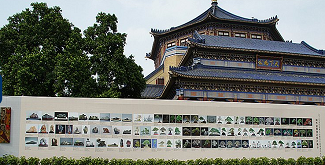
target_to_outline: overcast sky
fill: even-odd
[[[153,61],[149,59],[145,60],[145,54],[151,51],[153,40],[149,33],[151,28],[165,29],[182,24],[194,18],[209,8],[211,4],[211,0],[44,0],[38,2],[46,2],[49,7],[56,6],[61,7],[63,15],[66,18],[76,26],[83,30],[94,24],[97,13],[104,12],[114,14],[118,17],[118,28],[119,32],[128,33],[127,44],[125,48],[125,55],[135,55],[136,63],[142,66],[144,76],[148,75],[154,68]],[[296,43],[303,41],[318,49],[325,49],[325,0],[219,0],[218,2],[220,7],[234,14],[248,18],[266,19],[277,15],[280,20],[277,28],[285,40],[291,40]],[[8,23],[7,18],[12,15],[30,7],[30,3],[36,1],[24,0],[1,0],[0,11],[0,27]]]

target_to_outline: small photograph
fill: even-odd
[[[274,136],[282,136],[282,129],[278,128],[274,128]]]
[[[79,121],[83,121],[88,120],[88,115],[86,113],[82,113],[80,114],[79,115]]]
[[[293,129],[293,137],[300,137],[300,133],[298,129]]]
[[[98,121],[100,118],[100,114],[98,113],[89,113],[88,116],[89,114],[89,119],[88,120],[94,121]]]
[[[239,116],[238,119],[239,117],[239,122],[237,123],[241,124],[245,124],[245,116]]]
[[[121,148],[126,148],[126,146],[124,146],[124,142],[125,143],[123,139],[120,139],[119,146]]]
[[[285,146],[284,145],[284,141],[283,140],[279,140],[278,143],[278,148],[284,148]]]
[[[173,136],[174,134],[174,127],[167,127],[167,135],[169,136]]]
[[[120,143],[122,142],[120,140],[122,139],[114,138],[106,138],[108,139],[104,139],[106,140],[106,144],[108,148],[118,148]],[[123,145],[123,140],[122,143]]]
[[[54,120],[57,121],[68,121],[68,112],[54,112]]]
[[[225,117],[221,116],[217,116],[217,124],[225,124],[224,120],[222,119]]]
[[[256,131],[257,132],[256,135],[259,136],[265,136],[265,128],[256,128],[255,132]]]
[[[289,118],[289,124],[292,125],[297,125],[297,118]]]
[[[208,136],[209,134],[209,128],[207,127],[201,127],[201,136]]]
[[[169,114],[163,114],[163,123],[170,123]]]
[[[66,129],[65,125],[56,125],[55,128],[56,126],[55,130],[55,134],[65,134],[66,130],[64,129]]]
[[[257,148],[257,141],[255,140],[250,140],[250,148]]]
[[[206,124],[207,122],[207,116],[203,115],[200,115],[199,118],[199,123]]]
[[[242,136],[246,136],[245,137],[250,135],[249,132],[249,128],[242,128]]]
[[[26,114],[26,120],[41,120],[42,112],[43,111],[27,111]]]
[[[303,126],[303,118],[297,118],[297,126]]]
[[[235,128],[234,134],[236,135],[234,136],[242,136],[242,134],[243,128]]]
[[[38,129],[39,127],[39,133],[42,134],[47,134],[48,132],[48,125],[46,124],[39,124]]]
[[[151,148],[151,139],[141,139],[141,148]]]
[[[192,148],[201,148],[201,140],[197,139],[192,139]]]
[[[226,140],[219,140],[219,148],[227,148],[227,145]]]
[[[265,118],[263,117],[259,117],[259,125],[264,125],[265,123]]]
[[[191,136],[200,136],[200,127],[191,127]]]
[[[150,136],[151,134],[151,126],[140,126],[140,135],[145,136]]]
[[[174,140],[172,139],[167,139],[166,142],[166,148],[174,148]]]
[[[122,122],[132,122],[132,114],[122,114]]]
[[[234,124],[239,124],[240,123],[240,119],[239,116],[234,116]]]
[[[228,140],[226,141],[227,147],[228,148],[233,148],[234,146],[234,141],[232,140]]]
[[[87,135],[89,135],[91,131],[90,130],[90,125],[82,125],[82,134]]]
[[[272,148],[272,141],[270,140],[264,140],[263,144],[264,148]]]
[[[100,121],[110,121],[110,113],[100,113]]]
[[[259,125],[259,117],[255,117],[257,116],[251,118],[253,118],[253,125]]]
[[[291,143],[291,148],[297,148],[297,144],[295,140],[291,140],[290,145]]]
[[[134,131],[134,135],[140,135],[140,126],[134,126],[133,131],[134,129],[133,133]]]
[[[234,116],[225,116],[224,120],[225,122],[225,124],[233,124],[234,122],[233,123],[234,119]]]
[[[191,115],[191,123],[198,123],[199,121],[199,116],[197,115]]]
[[[183,148],[191,148],[191,139],[183,139],[182,142],[183,146],[182,144]]]
[[[134,114],[133,117],[133,122],[137,122],[138,123],[143,121],[143,115],[141,114]]]
[[[133,148],[141,148],[141,146],[140,139],[133,139]]]
[[[175,127],[174,130],[174,135],[177,136],[181,136],[182,134],[182,127]]]
[[[82,125],[74,125],[73,128],[73,134],[81,134],[82,132]]]
[[[265,132],[266,136],[273,136],[274,135],[273,130],[273,128],[265,128]]]
[[[253,117],[249,116],[245,116],[245,124],[249,125],[253,124]]]
[[[214,148],[218,148],[219,144],[218,140],[211,140],[211,147]]]
[[[77,112],[70,112],[68,118],[69,121],[78,121],[79,113]]]
[[[288,119],[290,118],[281,118],[281,125],[289,125],[290,120]]]
[[[25,146],[32,147],[37,147],[38,145],[38,137],[25,137]]]
[[[166,139],[158,139],[157,142],[158,148],[166,148]]]
[[[210,127],[209,128],[209,136],[220,136],[220,128]]]
[[[90,128],[91,132],[89,133],[94,134],[100,134],[99,128],[101,127],[96,125],[91,125]]]
[[[233,128],[228,128],[227,132],[227,136],[235,136],[235,129]]]
[[[85,145],[85,139],[83,138],[74,138],[73,141],[73,146],[76,147],[84,147]]]
[[[171,123],[176,123],[176,115],[171,115],[169,116],[170,122]]]
[[[261,140],[256,140],[256,148],[262,148],[262,144]]]
[[[98,139],[94,138],[86,138],[85,141],[85,145],[88,149],[88,147],[91,148],[95,147],[95,144],[97,144],[96,140]]]
[[[160,131],[160,135],[167,135],[167,131],[166,127],[163,126],[159,128],[161,129],[158,131]]]
[[[313,140],[307,140],[308,146],[308,148],[313,148]]]
[[[281,118],[279,117],[275,117],[274,120],[274,125],[281,125]]]
[[[121,129],[123,135],[132,135],[132,126],[122,126]]]
[[[183,123],[191,123],[191,115],[183,115]]]
[[[110,114],[111,120],[109,121],[114,122],[121,122],[122,114],[116,113],[112,113]]]
[[[132,148],[132,141],[134,140],[130,139],[124,139],[124,147],[127,148]]]
[[[301,140],[297,140],[296,142],[297,146],[296,144],[297,148],[302,148],[302,145],[301,142],[302,144]]]
[[[312,119],[310,118],[303,118],[303,126],[312,126]]]
[[[254,128],[249,128],[248,132],[249,130],[249,136],[256,136],[256,132],[257,133]]]
[[[53,124],[52,123],[49,127],[49,133],[55,133],[55,125]]]
[[[307,137],[306,131],[307,133],[306,129],[299,129],[300,138],[301,137]]]
[[[182,127],[182,130],[183,136],[191,136],[191,127]]]
[[[65,125],[66,127],[66,134],[73,134],[73,125]]]
[[[72,147],[73,145],[73,138],[60,138],[60,146],[63,147]]]
[[[154,114],[154,122],[157,123],[162,123],[162,114]]]
[[[151,135],[159,135],[159,127],[157,126],[151,126]]]
[[[42,120],[45,121],[50,121],[54,120],[54,113],[52,112],[43,112],[42,115]]]
[[[207,140],[201,140],[201,144],[202,146],[200,147],[205,148],[211,148],[211,140],[205,139]]]
[[[311,129],[306,129],[306,136],[309,137],[313,137],[313,130]]]
[[[210,123],[216,123],[216,116],[207,116],[207,122]]]
[[[234,148],[241,148],[242,146],[242,141],[240,140],[234,140],[233,143],[234,144]]]
[[[158,140],[156,139],[151,139],[151,148],[155,148],[153,149],[158,148]]]
[[[293,130],[291,129],[282,129],[282,136],[293,136]]]
[[[176,117],[175,121],[176,119],[176,123],[182,123],[183,121],[183,116],[181,115],[175,115]]]
[[[101,138],[97,138],[96,141],[96,147],[100,148],[101,147],[106,147],[106,143],[107,145],[106,140],[107,139]]]
[[[274,117],[265,117],[265,125],[274,125]]]
[[[111,132],[115,135],[119,135],[122,134],[121,131],[121,127],[119,126],[112,126],[113,132]]]
[[[174,139],[174,143],[175,147],[173,148],[182,148],[182,139]]]
[[[249,148],[249,140],[242,140],[242,148]]]
[[[48,145],[48,137],[39,137],[39,141],[38,146],[41,147],[48,147],[49,143]]]
[[[51,146],[58,146],[59,142],[58,143],[58,138],[51,138]]]
[[[275,140],[273,140],[272,143],[272,148],[278,148],[278,142]]]
[[[152,123],[154,119],[154,118],[153,114],[143,114],[143,122],[146,123]]]
[[[288,148],[286,149],[291,148],[291,141],[290,140],[286,140],[284,141],[285,145],[284,143],[285,148]]]
[[[101,126],[101,134],[104,135],[111,135],[112,133],[112,126]]]
[[[227,136],[227,128],[223,127],[222,129],[221,127],[221,136]]]

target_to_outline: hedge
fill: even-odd
[[[155,164],[160,165],[195,165],[199,164],[206,165],[264,165],[325,165],[325,157],[315,157],[317,158],[308,157],[310,158],[300,157],[296,160],[291,158],[287,159],[281,158],[268,158],[264,157],[258,158],[254,158],[246,159],[248,158],[236,159],[221,159],[223,158],[210,159],[204,158],[206,159],[186,160],[187,161],[175,160],[153,159],[142,160],[122,159],[109,159],[99,158],[83,157],[79,159],[68,158],[64,157],[57,157],[47,158],[41,159],[33,157],[28,158],[22,157],[17,157],[10,155],[6,155],[0,158],[0,165],[64,165],[125,165],[151,165]]]

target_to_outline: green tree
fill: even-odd
[[[133,56],[127,57],[123,54],[124,52],[124,47],[126,43],[126,33],[117,33],[117,17],[113,14],[99,13],[96,17],[96,22],[93,26],[89,27],[84,31],[85,39],[85,49],[87,53],[91,55],[90,59],[92,64],[91,68],[92,74],[97,76],[97,97],[131,97],[136,98],[141,96],[141,93],[145,87],[145,81],[142,74],[142,68],[134,62]]]

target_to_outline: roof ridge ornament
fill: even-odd
[[[211,7],[212,5],[212,14],[215,15],[216,15],[217,8],[218,4],[217,0],[212,0]]]

